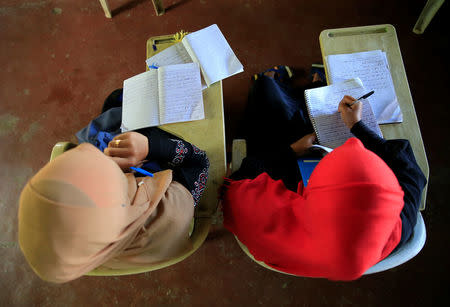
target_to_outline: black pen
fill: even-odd
[[[375,91],[370,91],[370,92],[360,97],[354,101],[350,104],[346,104],[350,107],[357,102],[362,99],[365,99],[372,95],[374,92]]]

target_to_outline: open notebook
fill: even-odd
[[[399,122],[403,121],[402,113],[398,102],[388,64],[386,53],[379,50],[346,54],[331,55],[327,56],[327,70],[329,75],[330,83],[332,84],[352,78],[360,78],[365,86],[369,91],[374,89],[374,93],[370,98],[370,102],[374,113],[378,123],[382,124]]]
[[[189,63],[187,64],[173,65],[162,67],[156,70],[151,70],[132,77],[124,81],[122,119],[122,132],[148,127],[171,123],[204,119],[204,110],[199,68],[197,63]]]
[[[216,24],[213,25],[187,35],[183,38],[181,42],[174,45],[160,52],[152,57],[147,59],[146,62],[148,67],[159,67],[168,65],[188,63],[194,62],[199,64],[203,78],[209,88],[209,85],[243,71],[243,67],[220,30]]]
[[[338,111],[339,103],[346,94],[357,98],[367,93],[360,79],[356,78],[337,83],[327,86],[305,90],[305,99],[310,118],[316,133],[319,143],[322,145],[333,149],[343,144],[349,138],[353,136],[348,128],[342,120]],[[383,136],[374,115],[368,99],[363,99],[362,119],[365,124],[379,135]]]

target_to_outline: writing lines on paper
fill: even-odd
[[[190,48],[182,43],[178,43],[169,47],[158,53],[152,57],[147,59],[146,63],[148,67],[153,69],[166,66],[190,63],[193,63],[193,59],[186,48]],[[206,89],[207,87],[206,83],[202,77],[201,83],[202,81],[202,89]]]
[[[311,103],[310,107],[311,115],[313,116],[317,116],[325,114],[335,114],[338,109],[339,103],[345,95],[356,97],[363,95],[364,88],[363,88],[360,80],[356,79],[357,80],[347,80],[346,82],[333,86],[329,86],[329,91],[320,91],[314,92],[315,101],[320,101],[320,103]]]
[[[314,119],[317,127],[321,127],[320,128],[317,133],[321,144],[327,147],[335,148],[343,144],[347,139],[351,137],[350,133],[343,123],[338,112],[333,114],[327,114],[318,116]]]
[[[188,63],[190,64],[172,65],[158,69],[160,82],[159,92],[160,108],[160,120],[162,124],[184,121],[198,120],[204,118],[204,110],[199,67],[197,63]]]
[[[151,70],[125,80],[124,83],[122,117],[122,127],[123,131],[136,129],[151,126],[155,126],[159,125],[158,89],[158,78],[156,70]]]
[[[320,88],[313,89],[307,91],[307,97],[309,112],[317,133],[320,144],[331,148],[335,148],[343,144],[349,138],[353,136],[342,120],[338,110],[339,103],[345,95],[359,97],[366,93],[366,90],[359,79],[353,79]],[[366,99],[360,101],[363,105],[362,118],[365,124],[381,136],[381,132],[375,118],[368,100]]]
[[[317,133],[321,144],[327,147],[335,148],[345,143],[346,140],[354,136],[347,127],[342,120],[339,112],[335,111],[336,112],[325,114],[319,115],[314,119],[316,123],[317,127],[321,127]],[[370,103],[366,100],[360,100],[363,105],[362,118],[364,119],[364,123],[378,134],[378,135],[382,136],[381,132],[371,109]]]
[[[349,54],[329,55],[327,58],[327,65],[330,76],[330,80],[332,84],[348,79],[357,77],[361,79],[366,89],[375,91],[370,100],[372,108],[378,123],[402,122],[402,114],[398,102],[388,64],[386,54],[380,50],[362,52]]]
[[[163,66],[180,64],[189,63],[193,62],[187,51],[182,43],[177,43],[167,48],[146,60],[147,67],[154,66],[159,67]]]
[[[338,69],[333,69],[331,76],[333,83],[338,82],[357,77],[361,79],[364,85],[380,89],[389,88],[389,79],[386,75],[386,72],[388,72],[385,58],[378,49],[377,51],[366,53],[364,57],[360,54],[355,54],[351,57],[349,56],[333,57],[329,58],[330,64],[334,68],[340,68]]]

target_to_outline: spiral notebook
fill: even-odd
[[[359,78],[355,78],[323,87],[305,90],[305,99],[310,119],[312,123],[318,139],[319,144],[333,149],[345,143],[346,140],[354,136],[342,120],[338,111],[339,103],[345,95],[348,95],[357,98],[367,93],[369,90],[365,88]],[[378,125],[371,106],[368,99],[363,99],[362,121],[382,138],[382,133]]]

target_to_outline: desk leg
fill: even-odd
[[[107,0],[100,0],[101,5],[104,11],[106,17],[108,18],[112,18],[110,10],[108,5]]]
[[[159,16],[163,15],[165,11],[164,7],[162,3],[162,0],[152,0],[157,16]]]
[[[428,0],[419,17],[413,29],[413,32],[417,34],[422,34],[433,18],[445,0]]]
[[[241,166],[243,159],[247,156],[246,145],[246,140],[244,139],[234,139],[232,143],[232,158],[231,169],[231,173],[233,173],[238,170]]]

